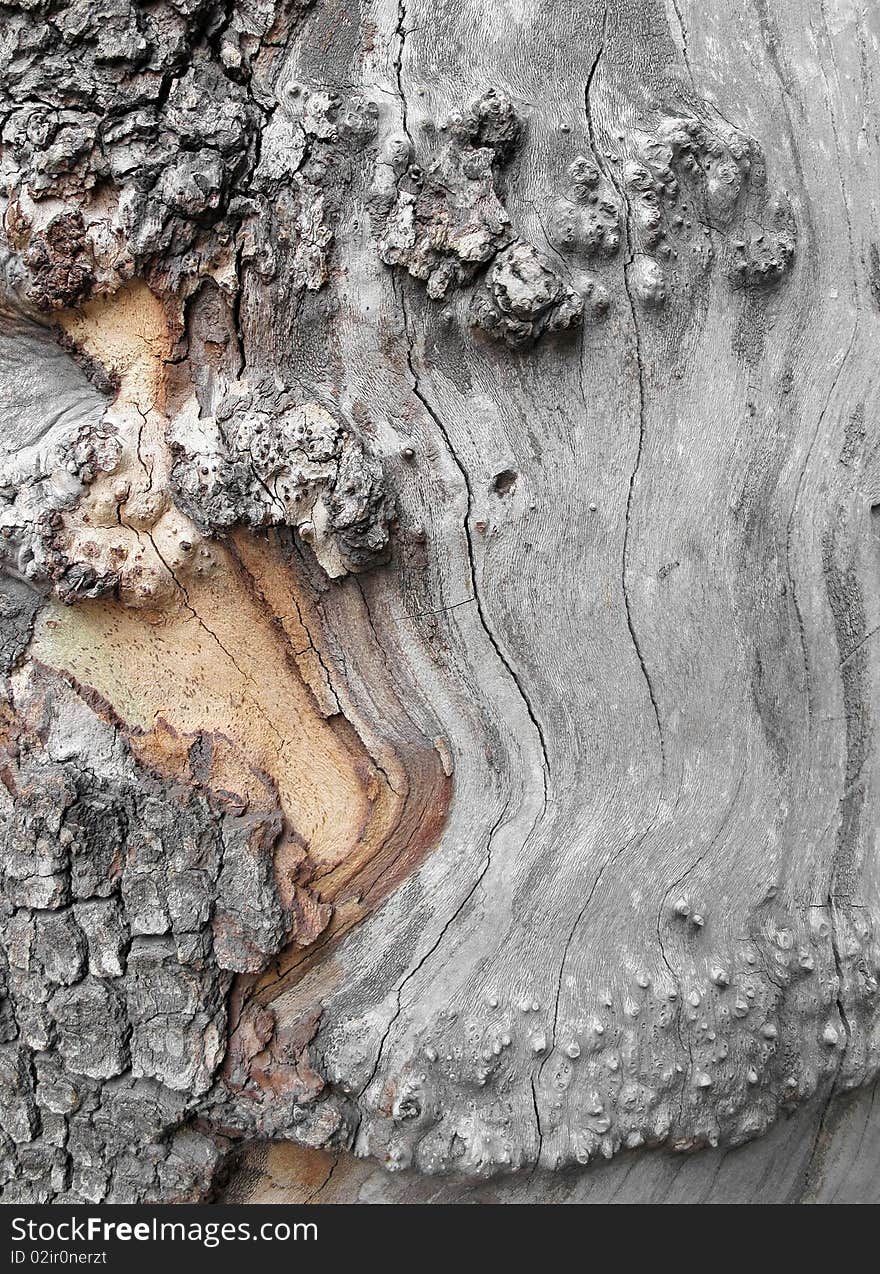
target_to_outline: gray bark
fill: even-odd
[[[734,1148],[707,1148],[688,1156],[665,1149],[620,1151],[607,1163],[559,1171],[538,1170],[476,1180],[453,1173],[440,1177],[409,1170],[390,1174],[370,1159],[358,1159],[342,1151],[308,1149],[287,1141],[249,1148],[235,1167],[223,1195],[223,1201],[261,1203],[394,1203],[709,1204],[876,1203],[878,1199],[877,1158],[880,1148],[875,1084],[825,1102],[811,1101],[777,1122],[764,1136]]]
[[[236,1195],[260,1193],[259,1159],[287,1166],[289,1198],[333,1168],[332,1198],[445,1199],[489,1176],[481,1198],[578,1199],[643,1188],[673,1201],[685,1181],[714,1198],[755,1198],[771,1169],[787,1198],[870,1197],[871,1093],[878,1066],[878,526],[880,455],[873,350],[879,321],[877,15],[850,0],[757,0],[745,9],[643,0],[574,4],[375,2],[25,0],[0,6],[4,268],[0,326],[0,550],[4,681],[0,1149],[4,1200],[203,1199],[217,1192],[233,1156],[257,1143],[236,1180]],[[395,1185],[358,1156],[401,1171]]]

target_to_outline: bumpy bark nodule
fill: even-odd
[[[292,1142],[287,1172],[308,1182],[352,1152],[402,1170],[402,1198],[421,1198],[420,1174],[497,1177],[490,1197],[562,1197],[546,1172],[639,1150],[666,1191],[671,1151],[703,1150],[706,1170],[804,1104],[796,1198],[814,1192],[835,1093],[871,1084],[878,1069],[878,579],[877,278],[875,18],[839,2],[760,0],[746,10],[652,0],[498,6],[352,0],[27,0],[0,4],[0,629],[1,639],[0,1180],[6,1201],[188,1200],[215,1195],[235,1149]],[[347,1160],[333,1189],[391,1198],[390,1189]],[[775,1128],[749,1169],[783,1154]],[[502,1183],[516,1169],[535,1170],[528,1188]]]

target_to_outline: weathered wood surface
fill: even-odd
[[[734,1149],[706,1149],[694,1155],[675,1154],[664,1149],[651,1152],[624,1151],[608,1163],[552,1172],[540,1170],[483,1180],[431,1176],[410,1171],[388,1173],[369,1159],[359,1160],[342,1152],[310,1150],[285,1141],[251,1149],[236,1167],[221,1197],[223,1201],[251,1203],[485,1203],[706,1204],[877,1203],[880,1197],[876,1168],[880,1147],[880,1121],[874,1085],[836,1098],[828,1105],[812,1102],[781,1120],[761,1138]]]
[[[795,1197],[809,1197],[810,1113],[775,1127],[781,1113],[872,1081],[877,1070],[878,582],[878,190],[877,13],[850,0],[757,0],[745,7],[645,0],[499,4],[325,0],[310,5],[201,5],[184,20],[170,3],[156,28],[94,60],[96,6],[62,35],[100,92],[70,82],[66,60],[8,58],[5,134],[4,468],[10,544],[6,900],[8,1020],[0,1095],[11,1198],[203,1197],[231,1144],[274,1137],[337,1156],[344,1188],[409,1199],[435,1190],[407,1172],[394,1187],[349,1156],[458,1179],[535,1168],[534,1187],[494,1184],[485,1191],[601,1193],[634,1165],[663,1193],[721,1163],[716,1191],[755,1193],[755,1174],[800,1133]],[[662,1150],[552,1185],[549,1173],[645,1146],[707,1150],[679,1170]],[[47,94],[99,143],[79,150],[34,121]],[[43,17],[10,4],[7,48],[23,48]],[[82,427],[94,446],[72,460],[66,430]],[[96,1015],[107,1030],[98,1056],[81,1035]],[[33,480],[75,463],[64,493]],[[772,1150],[728,1148],[762,1135]],[[411,214],[431,244],[408,239]]]

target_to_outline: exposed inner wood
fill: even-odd
[[[322,900],[355,899],[369,890],[369,865],[381,868],[399,852],[394,833],[399,830],[408,793],[406,771],[388,738],[374,760],[342,712],[326,668],[301,615],[307,603],[301,585],[270,544],[240,532],[229,546],[202,546],[211,568],[176,587],[162,610],[134,610],[117,602],[88,602],[76,608],[53,605],[42,614],[32,648],[33,656],[100,695],[127,727],[136,756],[158,772],[178,777],[187,772],[187,750],[200,734],[219,741],[210,775],[210,786],[235,793],[258,808],[277,797],[290,829],[308,851]],[[125,500],[118,504],[118,523],[124,532],[135,505],[152,497],[159,516],[146,531],[149,542],[138,550],[174,567],[168,540],[186,533],[201,538],[167,499],[167,446],[165,440],[166,368],[174,343],[165,308],[145,284],[137,283],[60,318],[64,329],[80,347],[120,380],[111,418],[129,422],[137,441],[126,462],[91,491],[82,522],[94,526],[108,487],[129,486]],[[411,851],[380,893],[384,895],[419,856]],[[427,826],[419,836],[423,847],[431,842]],[[438,829],[443,817],[441,800],[434,814]]]

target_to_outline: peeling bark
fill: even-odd
[[[877,284],[876,17],[845,0],[758,0],[744,11],[657,1],[438,6],[423,0],[161,0],[0,3],[0,161],[3,231],[0,301],[0,780],[0,1178],[5,1201],[204,1200],[251,1143],[289,1143],[247,1154],[232,1193],[261,1197],[260,1164],[278,1164],[272,1197],[420,1199],[442,1173],[441,1199],[486,1176],[485,1198],[578,1198],[612,1189],[632,1168],[667,1198],[685,1177],[744,1198],[769,1164],[798,1159],[792,1199],[839,1188],[819,1145],[850,1146],[877,1073],[878,573]],[[574,1177],[560,1171],[620,1155],[620,1165]],[[403,1171],[395,1187],[355,1155]]]

